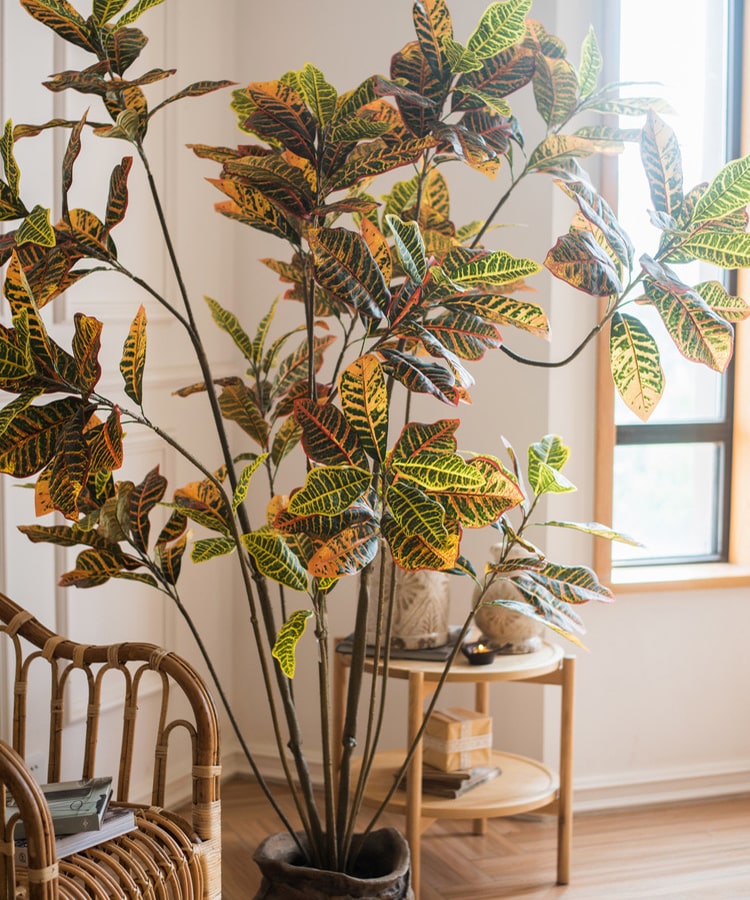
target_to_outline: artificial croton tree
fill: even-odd
[[[147,151],[150,120],[168,104],[227,88],[228,82],[198,81],[151,106],[147,87],[175,74],[166,68],[134,74],[146,41],[139,17],[163,0],[94,0],[89,15],[65,0],[20,0],[33,17],[90,57],[84,69],[54,74],[44,86],[87,94],[93,110],[79,120],[6,125],[1,143],[0,217],[10,224],[0,241],[9,324],[0,326],[0,470],[13,478],[34,479],[37,514],[59,514],[54,523],[22,526],[30,540],[83,548],[61,583],[83,589],[117,578],[145,583],[169,596],[189,625],[214,675],[211,657],[179,592],[192,564],[234,553],[250,614],[248,642],[259,660],[280,754],[315,866],[346,870],[366,776],[382,722],[382,673],[368,689],[364,669],[368,605],[378,604],[376,651],[388,652],[393,595],[370,596],[370,570],[385,563],[384,544],[398,567],[449,571],[486,587],[497,577],[511,577],[524,600],[500,600],[575,640],[582,627],[576,606],[612,595],[586,567],[554,565],[525,535],[539,496],[573,489],[562,472],[569,450],[552,435],[530,447],[527,468],[509,447],[468,454],[458,449],[459,405],[470,396],[472,362],[507,349],[502,336],[512,329],[549,337],[544,298],[528,292],[542,266],[604,310],[595,329],[582,334],[578,352],[599,332],[609,330],[613,382],[630,408],[647,419],[664,389],[658,342],[632,310],[633,303],[650,304],[684,357],[722,371],[730,361],[734,322],[747,316],[747,305],[716,280],[689,286],[675,267],[694,258],[730,269],[750,263],[746,205],[750,197],[750,159],[731,162],[709,184],[683,189],[678,142],[656,98],[629,96],[623,85],[599,85],[602,62],[595,34],[589,31],[574,62],[563,43],[530,16],[531,0],[492,3],[469,36],[455,35],[445,0],[417,0],[413,6],[414,36],[391,56],[390,71],[341,92],[313,64],[233,91],[231,104],[244,137],[238,147],[192,146],[197,155],[219,166],[212,181],[225,196],[216,210],[244,226],[274,235],[285,246],[278,259],[263,259],[284,284],[285,294],[259,314],[236,298],[208,301],[212,319],[244,357],[244,370],[231,377],[213,377],[191,292],[184,281]],[[78,312],[71,347],[59,346],[47,332],[44,310],[95,270],[132,279],[186,331],[203,381],[177,390],[188,417],[203,416],[216,435],[216,456],[201,460],[147,416],[147,319],[143,306],[134,312],[121,357],[122,396],[101,393],[100,320]],[[659,237],[651,254],[635,259],[631,240],[581,166],[586,157],[620,152],[625,142],[639,142]],[[507,253],[493,226],[518,183],[534,175],[572,199],[571,226],[540,261]],[[128,210],[128,182],[145,177],[178,289],[165,297],[139,273],[139,261],[119,258],[115,232]],[[14,146],[51,127],[69,134],[62,164],[62,216],[53,224],[49,208],[26,205]],[[324,784],[320,803],[314,795],[292,688],[296,646],[311,619],[307,639],[317,641]],[[354,647],[344,735],[331,735],[328,609],[340,596],[340,580],[360,576],[352,622]],[[196,468],[195,481],[171,491],[157,468],[138,481],[119,480],[125,429],[150,428]],[[124,151],[96,212],[74,206],[74,171],[81,144],[106,138],[122,141]],[[492,201],[470,223],[453,221],[445,163],[464,163],[489,182]],[[501,559],[479,574],[460,550],[464,529],[497,528],[503,544]],[[532,147],[514,110],[517,92],[532,93],[544,136]],[[432,422],[414,421],[392,397],[432,396],[437,411]],[[298,827],[283,814],[217,682],[249,762],[287,829]],[[251,526],[247,500],[250,485],[269,488],[264,521]],[[350,761],[358,740],[365,746],[360,779],[350,787]],[[304,455],[307,475],[299,482],[287,476],[289,454]],[[607,538],[619,537],[602,525],[555,522]],[[364,729],[356,714],[363,689],[370,697]],[[383,192],[377,179],[396,170],[402,175]],[[619,128],[619,115],[641,117],[639,127]]]

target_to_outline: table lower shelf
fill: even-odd
[[[439,819],[469,819],[508,816],[529,812],[548,805],[556,799],[559,787],[558,775],[540,762],[521,756],[493,750],[491,764],[501,768],[500,775],[488,782],[472,789],[459,798],[445,798],[422,793],[421,813],[424,818]],[[377,755],[372,769],[364,799],[368,805],[378,805],[393,783],[394,775],[404,758],[405,750],[384,752]],[[407,791],[399,789],[389,803],[389,810],[405,813],[407,805]]]

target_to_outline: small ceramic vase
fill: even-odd
[[[493,582],[475,616],[475,623],[482,633],[481,640],[502,654],[513,654],[533,652],[541,648],[545,626],[541,623],[516,611],[499,606],[491,605],[491,600],[504,599],[523,601],[523,595],[508,577],[499,577]],[[492,546],[490,550],[494,562],[499,562],[502,545],[498,543]],[[519,549],[515,554],[512,550],[509,557],[527,555]],[[478,587],[474,590],[474,603],[478,597],[480,591]]]

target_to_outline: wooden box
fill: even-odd
[[[489,717],[467,708],[454,707],[442,710],[434,710],[428,721],[423,738],[423,763],[447,772],[488,764],[491,759],[492,737],[492,721]]]

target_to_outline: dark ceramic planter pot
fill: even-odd
[[[302,864],[298,848],[289,833],[279,833],[266,838],[257,849],[253,857],[263,876],[263,882],[254,900],[414,900],[410,875],[410,857],[408,845],[403,835],[394,828],[383,828],[369,834],[358,856],[356,873],[351,875],[312,868]]]

